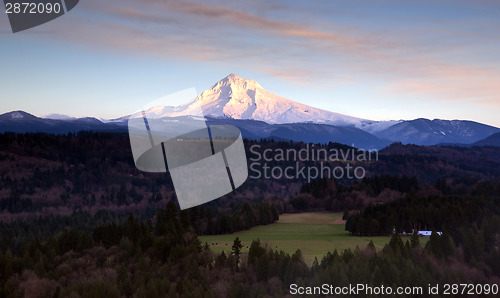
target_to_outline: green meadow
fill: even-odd
[[[320,262],[323,256],[329,251],[338,250],[339,252],[349,248],[353,250],[358,246],[363,248],[372,240],[377,250],[382,249],[390,240],[389,236],[362,237],[350,236],[345,230],[345,225],[342,219],[342,213],[312,212],[311,213],[283,214],[276,223],[264,226],[258,226],[248,230],[239,232],[232,234],[209,236],[199,236],[200,240],[203,244],[207,241],[211,250],[219,253],[223,251],[230,252],[233,241],[237,236],[242,242],[243,246],[242,253],[247,253],[251,242],[255,239],[260,239],[262,244],[274,250],[280,250],[291,254],[300,249],[307,264],[311,265],[316,256]],[[426,240],[421,238],[421,244],[425,244]]]

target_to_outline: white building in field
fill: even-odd
[[[426,237],[430,237],[432,233],[432,231],[417,231],[417,235],[420,236]],[[442,232],[436,232],[440,237],[442,234]]]

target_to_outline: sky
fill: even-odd
[[[325,0],[303,1],[284,0],[224,1],[220,0],[186,1],[135,0],[82,0],[75,8],[61,17],[35,28],[12,34],[6,14],[0,14],[0,113],[21,110],[40,116],[56,113],[79,117],[115,118],[132,113],[145,104],[165,95],[193,87],[200,93],[230,73],[255,80],[266,89],[280,96],[326,110],[372,120],[390,120],[428,118],[472,120],[500,127],[500,1],[486,0],[464,1],[405,1],[335,1]]]

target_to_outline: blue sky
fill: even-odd
[[[316,107],[350,115],[375,120],[430,118],[474,120],[500,127],[500,2],[484,0],[474,1],[233,1],[228,1],[82,0],[78,6],[67,14],[51,22],[30,30],[11,34],[6,14],[0,15],[0,93],[0,113],[21,109],[39,116],[55,113],[112,118],[131,113],[144,104],[169,93],[192,87],[201,92],[230,73],[256,80],[266,89],[281,96]]]

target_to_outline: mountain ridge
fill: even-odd
[[[87,117],[62,120],[64,119],[56,119],[42,118],[26,112],[24,111],[17,110],[0,115],[0,133],[10,132],[19,133],[35,132],[50,133],[56,134],[74,132],[86,130],[91,131],[111,131],[109,132],[123,131],[125,126],[116,124],[106,124],[95,118],[91,117]]]
[[[405,144],[430,145],[447,144],[471,144],[482,140],[495,133],[500,132],[499,128],[472,121],[458,120],[427,119],[376,121],[358,118],[314,108],[276,95],[266,90],[256,81],[243,78],[233,73],[220,80],[187,103],[176,106],[153,106],[145,111],[149,118],[172,118],[190,115],[200,115],[200,105],[209,123],[232,123],[240,129],[245,137],[252,139],[275,137],[281,139],[308,142],[326,143],[330,141],[353,145],[363,148],[381,148],[393,142],[401,142]],[[80,130],[113,131],[126,131],[129,117],[143,117],[142,113],[131,114],[114,119],[78,118],[56,114],[51,114],[54,119],[37,117],[23,111],[14,111],[0,115],[0,131],[64,133]]]
[[[373,134],[379,137],[396,142],[401,142],[405,144],[432,145],[443,143],[457,143],[470,144],[483,139],[495,133],[500,131],[499,128],[472,121],[464,120],[449,120],[435,119],[431,120],[423,118],[418,119],[403,121]]]

